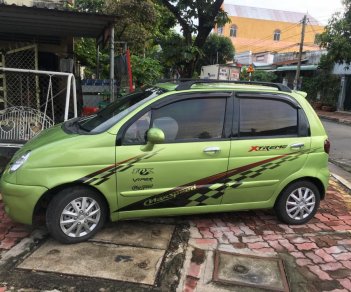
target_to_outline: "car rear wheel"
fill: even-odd
[[[319,206],[320,200],[320,193],[317,187],[312,183],[308,181],[298,181],[288,186],[281,194],[278,199],[275,206],[275,210],[279,219],[288,224],[303,224],[309,221],[315,214]]]
[[[90,239],[103,225],[106,218],[106,206],[100,195],[90,189],[82,187],[72,187],[60,191],[51,201],[47,209],[46,216],[46,221],[47,227],[51,235],[57,240],[63,243],[77,243]]]

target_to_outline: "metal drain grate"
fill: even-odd
[[[269,257],[262,257],[217,251],[215,255],[215,263],[213,275],[213,281],[220,283],[230,284],[251,287],[265,289],[272,291],[277,291],[288,292],[289,288],[284,269],[283,261],[281,259]]]

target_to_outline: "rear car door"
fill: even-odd
[[[278,184],[304,166],[308,154],[311,150],[311,140],[309,126],[305,113],[294,99],[287,95],[282,94],[256,93],[235,93],[233,129],[228,171],[228,187],[223,198],[223,204],[246,203],[257,203],[269,200]]]
[[[125,218],[145,215],[149,213],[153,215],[166,215],[196,211],[191,207],[217,205],[221,204],[223,183],[216,184],[219,179],[225,177],[227,169],[230,149],[230,140],[229,135],[232,121],[231,117],[233,105],[233,99],[230,93],[199,93],[195,94],[177,94],[169,96],[162,100],[141,111],[120,130],[120,142],[116,149],[116,161],[121,163],[117,172],[117,187],[120,218]],[[164,144],[155,145],[151,151],[144,151],[143,147],[145,143],[145,132],[150,128],[159,127],[165,134],[166,139]]]

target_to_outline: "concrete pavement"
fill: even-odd
[[[328,134],[331,143],[330,160],[334,163],[340,166],[351,173],[351,126],[325,120],[321,120]]]
[[[351,190],[351,173],[345,170],[330,162],[329,163],[329,169],[331,173],[332,176],[336,179],[343,185],[350,190]]]

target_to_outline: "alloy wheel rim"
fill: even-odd
[[[93,231],[96,227],[100,220],[101,214],[101,210],[99,205],[94,199],[87,197],[79,197],[68,204],[63,210],[60,217],[60,225],[61,229],[67,236],[75,238],[84,236],[88,234]]]
[[[316,198],[314,192],[310,189],[306,187],[302,187],[293,191],[288,197],[286,203],[286,211],[289,217],[295,220],[302,220],[306,218],[314,211],[316,203]]]

